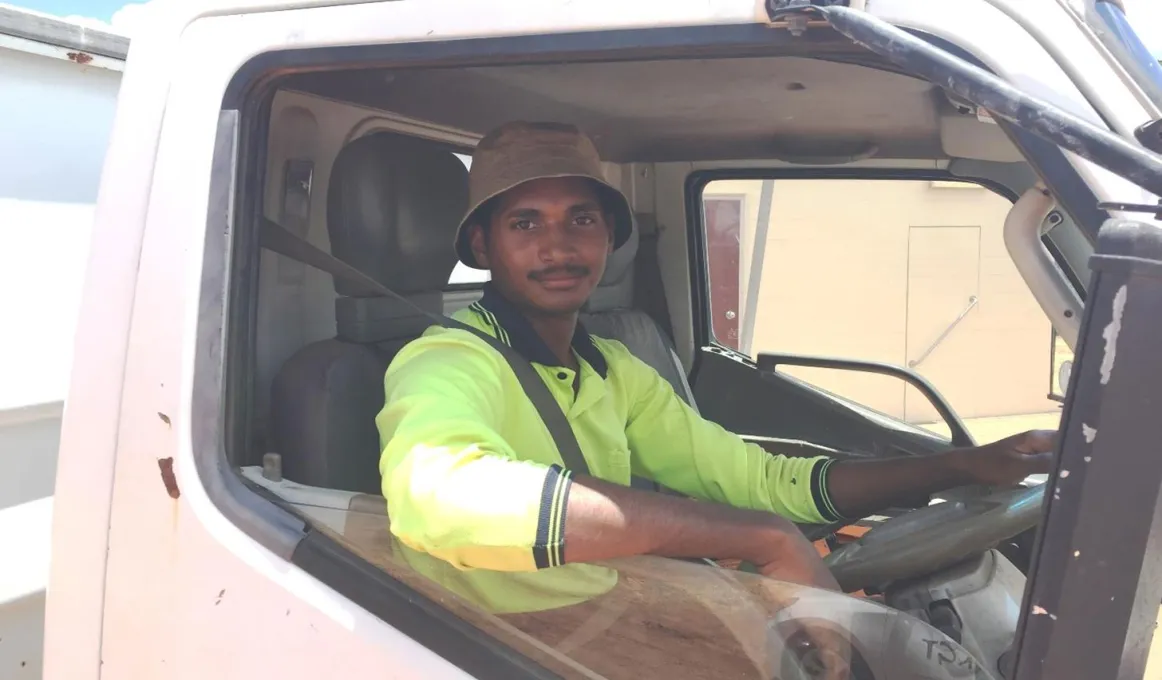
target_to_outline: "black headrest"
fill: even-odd
[[[328,192],[327,219],[332,253],[401,294],[443,289],[457,263],[453,243],[459,222],[468,207],[468,172],[461,160],[435,143],[380,131],[357,139],[342,149],[332,169]],[[356,288],[337,279],[334,287],[341,297],[360,293]]]

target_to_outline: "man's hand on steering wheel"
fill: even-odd
[[[879,488],[878,502],[884,502],[889,496],[883,490],[922,489],[933,491],[958,485],[982,485],[1000,487],[987,495],[922,507],[886,521],[852,543],[844,544],[826,556],[827,565],[843,589],[847,592],[931,573],[985,551],[1035,526],[1039,520],[1045,485],[1035,485],[1025,489],[1013,487],[1030,475],[1049,472],[1057,434],[1049,431],[1029,431],[978,447],[958,449],[934,455],[846,466],[842,491],[852,498],[862,491],[866,499],[874,496],[868,488]],[[857,479],[856,472],[872,473]]]
[[[891,507],[905,506],[936,493],[962,486],[1013,486],[1031,474],[1045,473],[1049,470],[1055,441],[1055,432],[1039,430],[1021,433],[986,445],[943,452],[929,455],[901,456],[871,460],[839,461],[827,470],[827,485],[831,502],[841,517],[863,517]]]
[[[1047,473],[1050,469],[1057,432],[1046,430],[1033,430],[1014,435],[986,445],[949,452],[949,462],[956,466],[968,478],[979,484],[993,486],[1014,486],[1030,475]]]

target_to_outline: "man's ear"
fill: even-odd
[[[485,268],[489,268],[489,262],[487,254],[487,240],[485,230],[479,223],[468,225],[468,232],[470,247],[473,254],[478,265]]]
[[[605,223],[607,227],[608,244],[607,251],[608,254],[612,254],[615,249],[615,240],[616,224],[614,216],[607,213],[605,216]]]

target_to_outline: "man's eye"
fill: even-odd
[[[578,215],[574,220],[577,225],[583,226],[587,226],[591,225],[596,224],[596,220],[593,216],[589,215]]]
[[[528,230],[534,228],[535,224],[530,220],[518,220],[513,223],[513,227],[519,230]]]

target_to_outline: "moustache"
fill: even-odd
[[[590,268],[580,265],[562,265],[528,273],[528,278],[535,281],[540,281],[547,277],[554,276],[564,275],[572,277],[584,277],[590,275]]]

